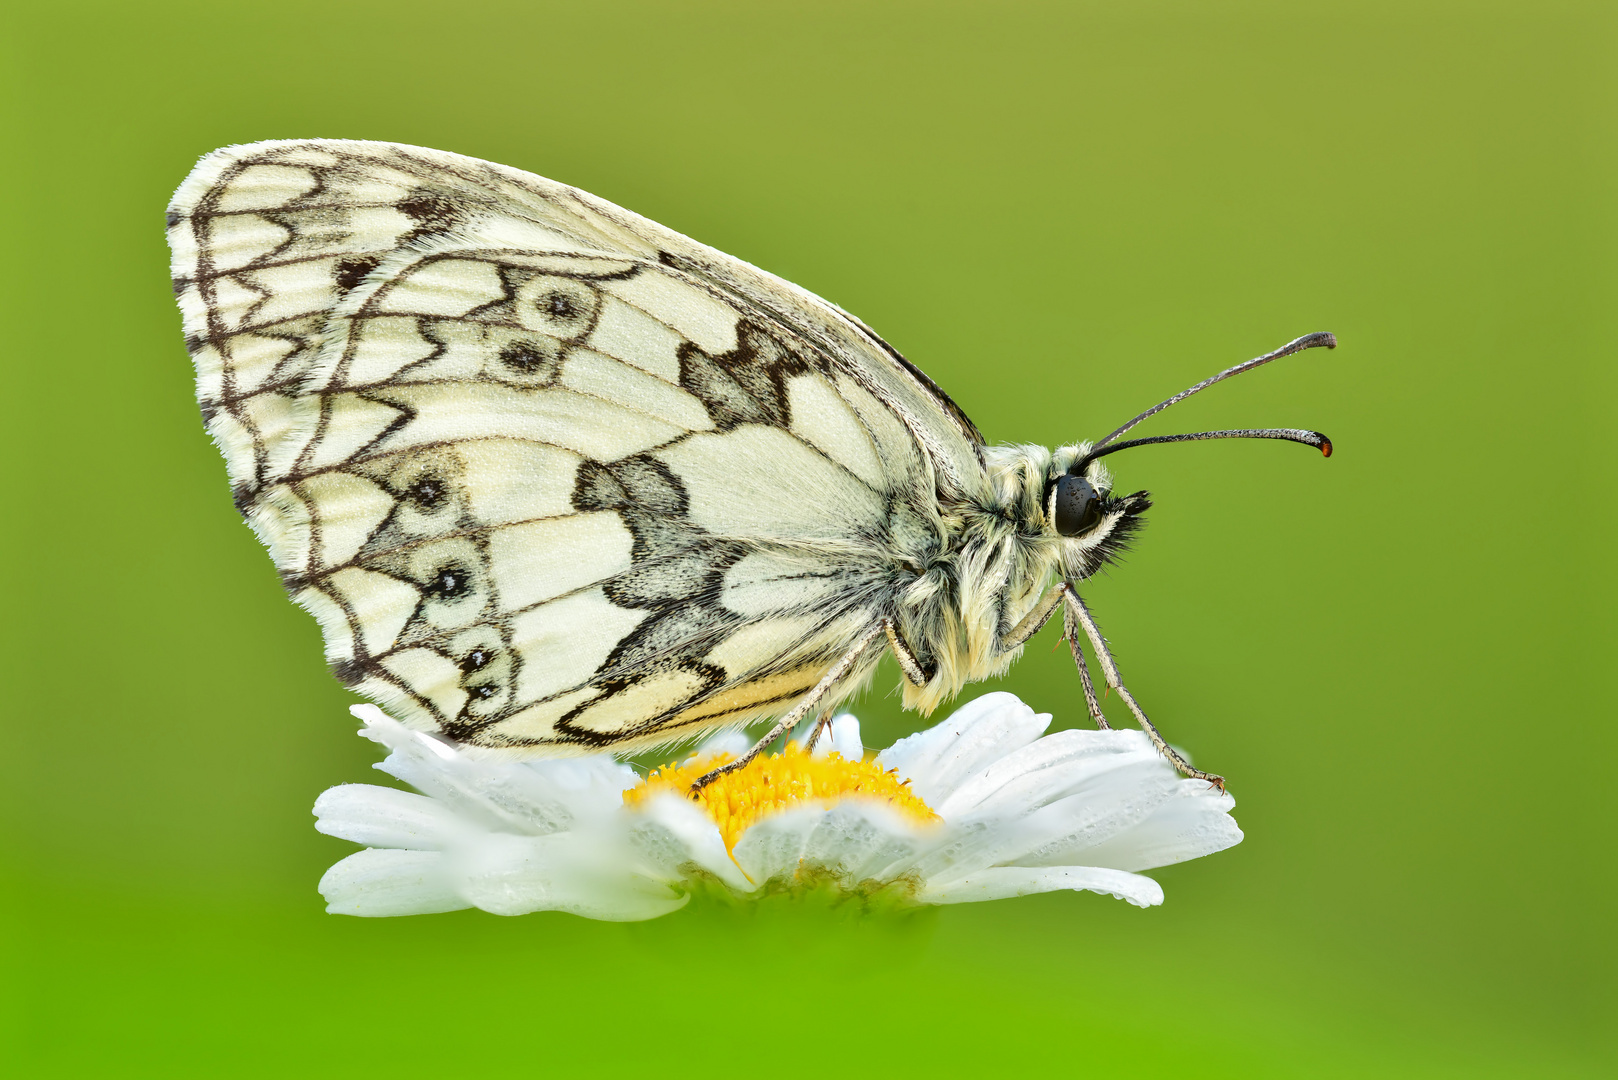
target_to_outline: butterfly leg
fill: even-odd
[[[924,687],[931,679],[937,670],[930,672],[904,640],[900,637],[892,620],[884,619],[882,625],[890,646],[906,679],[914,686]]]
[[[692,785],[690,790],[693,794],[723,775],[743,767],[783,734],[791,729],[808,714],[835,685],[847,676],[874,641],[883,636],[886,620],[873,625],[864,632],[853,645],[808,692],[800,702],[778,720],[768,733],[740,757],[699,777]]]
[[[883,619],[882,628],[905,677],[913,686],[924,687],[936,673],[936,667],[931,672],[900,635],[891,619]],[[830,720],[822,714],[805,744],[805,751],[812,752],[820,736],[829,730]]]
[[[1071,611],[1064,607],[1064,635],[1068,643],[1080,677],[1088,712],[1100,730],[1110,730],[1110,725],[1102,712],[1088,668],[1086,659],[1079,644],[1079,627]]]
[[[1069,588],[1065,595],[1067,615],[1071,624],[1075,622],[1083,629],[1091,644],[1107,684],[1120,696],[1155,746],[1174,766],[1181,774],[1191,778],[1204,780],[1223,791],[1225,782],[1223,777],[1193,768],[1185,758],[1167,744],[1122,682],[1117,667],[1093,618],[1075,590]]]
[[[1003,653],[1023,645],[1050,620],[1056,609],[1072,591],[1068,583],[1062,582],[1052,586],[1031,611],[1010,631],[1002,635],[998,648]],[[1078,644],[1071,614],[1066,613],[1064,623],[1064,629],[1080,675],[1088,713],[1099,729],[1110,729],[1097,699],[1085,660]]]

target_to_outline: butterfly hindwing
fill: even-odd
[[[238,498],[299,602],[318,616],[338,675],[417,726],[488,748],[630,748],[778,713],[804,693],[893,596],[897,581],[937,548],[936,487],[969,465],[971,436],[911,373],[865,340],[869,332],[810,295],[575,190],[467,158],[381,144],[311,142],[237,148],[208,157],[179,193],[171,223],[177,282],[208,426],[225,453]]]

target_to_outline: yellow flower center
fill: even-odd
[[[884,800],[903,814],[921,823],[941,820],[892,770],[883,771],[874,761],[849,761],[835,751],[823,757],[813,757],[795,743],[790,743],[780,755],[760,755],[738,770],[721,775],[692,796],[717,824],[729,852],[747,828],[763,818],[808,801],[830,803],[854,794]],[[689,797],[691,784],[705,773],[731,760],[731,755],[723,754],[704,760],[691,759],[682,764],[671,764],[652,770],[640,784],[624,792],[624,805],[634,807],[658,792],[669,791]]]

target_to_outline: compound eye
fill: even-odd
[[[1064,475],[1056,481],[1053,494],[1053,519],[1057,531],[1061,536],[1072,537],[1080,536],[1095,528],[1102,521],[1103,515],[1101,500],[1093,486],[1086,479],[1071,475]]]

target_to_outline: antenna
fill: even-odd
[[[1301,429],[1272,429],[1236,429],[1152,437],[1132,440],[1114,444],[1099,451],[1090,453],[1084,460],[1085,465],[1097,458],[1133,447],[1152,444],[1236,438],[1273,439],[1297,442],[1320,449],[1326,458],[1332,455],[1332,443],[1323,433]]]
[[[1230,438],[1267,438],[1298,442],[1318,448],[1329,458],[1331,451],[1330,441],[1321,433],[1297,429],[1246,429],[1176,435],[1133,440],[1109,446],[1116,439],[1157,413],[1223,380],[1256,368],[1275,360],[1307,349],[1319,347],[1336,348],[1336,337],[1331,332],[1318,332],[1303,336],[1275,350],[1227,369],[1163,401],[1135,417],[1097,442],[1086,455],[1068,470],[1075,475],[1081,474],[1086,466],[1096,458],[1135,446],[1158,443]]]

